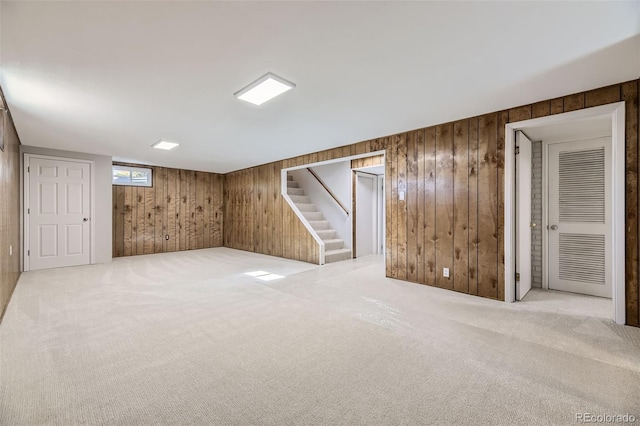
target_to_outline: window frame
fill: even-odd
[[[121,186],[148,187],[153,187],[153,169],[149,168],[126,166],[118,165],[114,164],[112,167],[112,185]],[[148,177],[147,181],[143,182],[134,182],[130,173],[130,180],[127,182],[116,182],[113,175],[116,170],[128,171],[129,173],[135,172],[139,172],[146,173]]]

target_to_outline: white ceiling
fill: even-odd
[[[552,142],[579,140],[608,136],[612,136],[612,122],[610,114],[605,116],[586,119],[576,120],[569,121],[552,125],[537,127],[532,127],[521,129],[531,141],[543,141]]]
[[[353,169],[355,170],[365,172],[370,174],[379,175],[384,175],[385,173],[385,166],[383,165],[379,165],[375,166],[370,166]]]
[[[261,2],[1,2],[1,80],[23,144],[109,155],[120,160],[207,171],[226,172],[275,160],[633,79],[640,76],[640,1],[631,2]],[[277,99],[258,108],[235,99],[232,94],[269,70],[299,86]],[[173,152],[158,152],[149,148],[159,137],[181,143]]]

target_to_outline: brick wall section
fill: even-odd
[[[542,142],[532,142],[532,188],[531,195],[532,217],[531,221],[538,225],[531,229],[532,251],[531,249],[532,265],[532,287],[542,288],[542,213],[543,209],[542,204]]]

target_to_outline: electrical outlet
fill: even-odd
[[[449,273],[449,268],[443,268],[443,277],[448,278],[449,278],[450,274]]]
[[[165,235],[165,240],[169,240],[170,239],[169,235]]]

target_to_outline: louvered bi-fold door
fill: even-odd
[[[610,298],[612,293],[611,270],[612,265],[611,208],[611,139],[607,137],[582,141],[566,142],[549,145],[548,182],[548,242],[549,288],[551,289]]]

